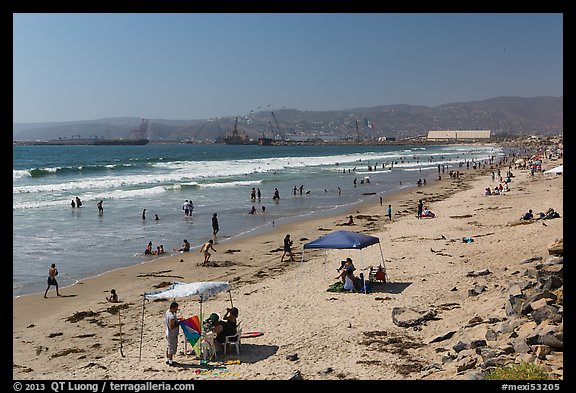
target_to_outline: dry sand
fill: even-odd
[[[428,344],[431,339],[452,330],[460,330],[473,317],[505,316],[503,307],[508,283],[521,268],[518,262],[534,256],[547,257],[547,244],[563,236],[563,176],[538,173],[532,178],[527,170],[515,170],[508,194],[497,196],[483,196],[483,188],[494,185],[489,172],[464,169],[462,179],[450,180],[447,174],[439,181],[385,198],[383,204],[366,204],[351,212],[357,225],[349,227],[336,225],[345,222],[348,214],[278,227],[266,234],[215,245],[216,250],[211,259],[217,266],[197,266],[203,259],[202,253],[194,251],[111,272],[60,290],[62,296],[57,298],[52,287],[46,300],[41,292],[13,300],[13,378],[25,380],[227,380],[287,380],[299,371],[304,379],[327,380],[350,379],[412,380],[423,379],[459,379],[452,364],[442,365],[440,347],[449,348],[462,336],[437,344]],[[175,368],[165,365],[164,314],[170,304],[168,300],[146,302],[143,322],[142,293],[169,281],[229,281],[232,287],[232,302],[240,311],[239,319],[244,330],[265,332],[261,337],[243,339],[239,357],[235,352],[219,357],[219,361],[240,359],[240,364],[211,363],[213,368],[206,371],[194,355],[181,353],[186,347],[181,333]],[[372,294],[326,292],[335,279],[340,260],[352,257],[359,271],[382,262],[382,252],[390,283],[372,285]],[[342,229],[378,236],[381,243],[361,250],[306,250],[301,264],[303,244],[331,231]],[[399,327],[392,322],[391,313],[393,307],[430,307],[440,310],[440,317],[423,325],[418,330]],[[543,211],[550,207],[558,211],[562,218],[509,227],[527,210]],[[229,293],[222,293],[202,304],[204,313],[216,312],[222,315],[230,304]],[[294,242],[297,262],[281,262],[283,237],[289,232]],[[188,317],[199,312],[199,302],[195,299],[179,299],[180,316]],[[422,199],[437,216],[433,219],[416,219],[417,199]],[[479,296],[470,297],[467,292],[476,283],[487,285],[486,291]],[[114,305],[105,301],[111,287],[117,290],[121,303]],[[493,274],[481,277],[467,277],[468,272],[489,269]],[[465,330],[466,334],[483,338],[486,327]],[[394,215],[393,222],[388,221],[385,210],[390,202]],[[430,374],[421,371],[432,363],[441,367]],[[463,243],[462,237],[474,237],[474,243]],[[546,168],[562,164],[560,160],[549,164]]]

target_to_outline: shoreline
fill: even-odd
[[[138,351],[138,336],[143,292],[157,290],[156,286],[169,281],[228,281],[232,287],[232,299],[240,309],[243,326],[257,328],[265,310],[273,321],[283,320],[279,313],[308,312],[313,299],[321,304],[333,295],[324,291],[324,281],[333,282],[336,262],[330,262],[330,268],[325,267],[328,259],[341,258],[339,250],[320,251],[311,249],[304,254],[304,263],[300,263],[303,244],[331,231],[341,229],[371,234],[380,237],[390,283],[402,284],[405,273],[415,274],[418,270],[406,273],[397,260],[412,259],[409,252],[418,253],[404,240],[417,235],[426,235],[430,229],[422,226],[424,222],[441,223],[445,216],[430,220],[414,220],[417,199],[422,199],[434,211],[454,200],[458,201],[466,192],[481,188],[480,183],[487,182],[485,169],[463,171],[463,178],[457,181],[445,176],[422,187],[411,187],[386,195],[381,207],[378,201],[363,202],[347,213],[279,225],[271,231],[214,244],[216,249],[210,260],[219,266],[201,267],[202,254],[196,251],[170,256],[104,273],[60,289],[61,297],[57,298],[53,287],[48,293],[48,299],[42,299],[42,292],[20,296],[13,301],[13,325],[13,374],[20,379],[87,378],[101,378],[103,372],[108,378],[135,379],[189,378],[181,373],[174,375],[161,367],[163,349],[161,319],[166,307],[165,301],[146,303],[147,342],[155,342],[154,351],[147,351],[144,361],[132,363]],[[75,365],[71,374],[62,373],[59,365],[82,364],[96,362],[101,356],[114,362],[122,362],[118,357],[117,316],[105,313],[113,305],[105,301],[111,288],[116,288],[125,311],[125,334],[133,335],[124,342],[131,366],[126,370],[121,366],[109,370],[91,371]],[[41,359],[54,355],[56,347],[63,348],[80,346],[82,341],[71,334],[70,329],[78,332],[96,330],[100,347],[86,350],[84,354],[61,355],[43,364]],[[286,350],[285,329],[273,322],[263,337],[267,348],[283,341],[276,352],[284,354]],[[296,263],[281,263],[282,239],[287,232],[293,236]],[[282,372],[261,371],[229,376],[235,379],[285,379],[286,369]],[[83,311],[92,311],[98,314],[102,327],[82,321],[71,324],[65,320]],[[311,283],[312,287],[320,285],[322,289],[299,300],[300,286],[308,286],[313,270],[323,272],[319,282]],[[254,304],[252,299],[283,285],[288,286],[286,297],[275,293],[272,304],[260,304],[269,294]],[[221,295],[207,301],[210,310],[224,310],[229,300],[227,296]],[[179,301],[184,316],[197,312],[198,301],[183,298]],[[266,363],[276,356],[279,363],[289,363],[281,356],[271,354],[237,366],[251,368],[259,362]],[[380,254],[367,248],[360,259],[375,262],[380,261]],[[358,295],[334,294],[347,307],[357,307],[351,300]],[[355,226],[339,226],[350,213],[355,217]],[[374,307],[387,301],[373,301],[386,293],[375,293],[369,297]],[[241,343],[249,349],[263,340],[251,339]],[[338,329],[335,325],[323,321],[320,331]],[[387,204],[392,204],[393,222],[388,222],[386,212]],[[194,363],[191,357],[177,355],[176,359],[185,363]],[[57,336],[46,341],[45,337],[52,333],[63,333],[64,338]],[[297,331],[305,338],[311,333],[298,327]],[[362,262],[356,268],[365,270],[370,262]],[[532,180],[522,173],[521,185]],[[142,367],[155,369],[149,376]],[[456,204],[447,210],[460,210],[460,205]],[[292,298],[294,303],[289,305],[281,301]],[[453,228],[447,227],[442,230],[442,236]],[[427,300],[427,295],[410,298]],[[410,292],[416,280],[404,290]],[[322,266],[309,263],[323,261]],[[421,261],[428,266],[429,258]],[[427,237],[436,238],[439,232]],[[359,366],[350,364],[350,370]],[[33,370],[25,373],[26,366]],[[403,248],[400,254],[394,249]]]

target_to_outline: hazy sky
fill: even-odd
[[[123,13],[43,14],[17,13],[13,17],[13,121],[17,123],[86,120],[123,116],[170,119],[200,119],[247,114],[251,111],[285,108],[309,111],[336,110],[394,104],[435,106],[446,103],[480,100],[501,96],[563,96],[563,15],[559,13],[370,13],[291,13],[217,14]]]

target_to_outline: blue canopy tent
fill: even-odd
[[[386,268],[382,251],[378,237],[376,237],[360,233],[341,230],[324,235],[317,239],[304,244],[302,255],[302,263],[304,259],[304,251],[307,249],[356,249],[361,250],[366,247],[376,244],[380,245],[380,252],[382,260],[381,265],[386,273]],[[361,261],[362,259],[362,253],[361,255]]]

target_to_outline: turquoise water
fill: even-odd
[[[433,180],[438,176],[438,165],[444,165],[447,177],[449,170],[466,170],[466,161],[479,161],[503,154],[501,148],[490,146],[252,146],[179,144],[169,145],[150,144],[143,146],[13,146],[13,296],[45,290],[48,266],[55,262],[59,270],[59,285],[66,286],[88,277],[121,267],[138,264],[155,257],[142,255],[146,245],[152,240],[154,248],[162,243],[167,251],[179,247],[186,238],[194,249],[212,237],[211,216],[217,213],[220,225],[218,243],[266,230],[280,224],[317,215],[342,212],[363,201],[371,200],[406,187],[413,187],[419,178]],[[192,217],[185,216],[181,206],[186,199],[192,199],[195,208]],[[84,202],[82,208],[71,208],[70,201],[77,196]],[[251,201],[252,187],[261,189],[261,198]],[[100,215],[96,206],[99,200],[103,201],[104,213]],[[280,200],[272,200],[275,187],[279,190]],[[254,205],[258,214],[247,214]],[[142,209],[146,209],[146,220],[142,219]],[[263,205],[267,214],[261,214]]]

